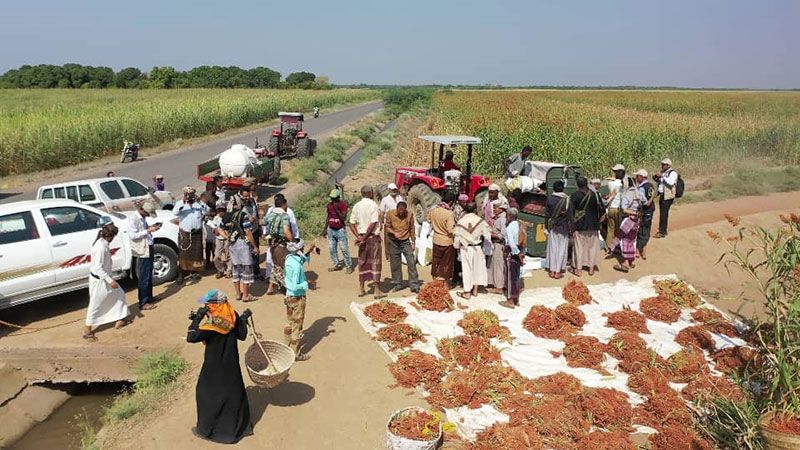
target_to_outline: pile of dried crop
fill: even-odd
[[[444,360],[449,363],[455,363],[463,367],[468,368],[474,365],[494,363],[500,361],[500,353],[498,349],[492,345],[490,341],[483,337],[475,335],[461,335],[454,338],[444,338],[437,341],[436,346],[437,350]]]
[[[667,360],[667,365],[671,381],[677,383],[687,383],[701,375],[708,372],[709,370],[703,351],[698,347],[694,346],[690,346],[670,356]]]
[[[733,337],[739,337],[740,334],[734,325],[727,320],[720,312],[709,308],[699,308],[690,314],[694,320],[704,325],[704,326],[708,331]]]
[[[398,385],[407,388],[413,388],[420,385],[429,390],[440,383],[445,374],[445,370],[442,362],[432,355],[416,350],[412,350],[400,355],[395,363],[389,363],[389,370],[396,380]]]
[[[692,422],[692,413],[685,401],[678,393],[673,390],[669,390],[659,395],[649,396],[643,407],[654,416],[660,426],[654,428],[658,429],[672,425],[685,427]]]
[[[564,300],[573,305],[578,306],[591,303],[593,300],[587,286],[579,280],[571,280],[566,283],[562,289],[562,296]]]
[[[733,346],[719,350],[712,355],[712,358],[715,363],[715,368],[720,371],[729,374],[740,374],[748,365],[758,361],[758,354],[756,350],[752,348],[743,346]]]
[[[684,282],[680,280],[664,279],[666,280],[654,280],[653,283],[657,293],[664,296],[678,305],[682,307],[690,307],[694,308],[698,306],[702,303],[701,297],[691,288]]]
[[[454,302],[449,292],[447,282],[443,280],[434,280],[424,284],[421,289],[417,297],[417,303],[424,309],[438,312],[454,310]]]
[[[387,324],[402,323],[407,316],[407,314],[403,307],[393,302],[386,300],[382,300],[368,305],[364,310],[365,315],[375,322]]]
[[[521,375],[514,369],[497,364],[475,365],[469,369],[456,369],[449,372],[439,385],[430,391],[431,395],[427,399],[430,404],[436,407],[452,408],[465,405],[472,409],[478,408],[485,403],[499,404],[506,397],[520,394],[524,385],[524,381]]]
[[[654,368],[645,368],[630,375],[627,382],[627,386],[634,392],[638,393],[645,396],[659,395],[671,389],[668,378],[662,369]]]
[[[570,448],[584,435],[589,432],[591,425],[585,413],[576,400],[561,395],[546,395],[537,401],[532,410],[531,420],[533,425],[546,444],[551,448]]]
[[[486,338],[496,338],[510,343],[512,340],[509,329],[499,324],[499,320],[496,314],[487,310],[479,310],[466,313],[463,318],[458,321],[458,326],[465,330],[465,334],[480,336]]]
[[[607,432],[599,430],[595,430],[581,438],[577,444],[577,450],[636,450],[636,446],[632,441],[629,433],[622,430]]]
[[[778,432],[796,436],[800,435],[800,419],[793,415],[789,414],[775,414],[767,426],[771,429]]]
[[[625,309],[608,314],[606,314],[607,318],[607,326],[622,331],[629,331],[649,334],[650,332],[646,324],[646,317],[638,312],[625,308]]]
[[[664,295],[661,295],[644,299],[640,302],[640,310],[646,318],[657,321],[660,321],[668,323],[673,323],[677,321],[681,314],[681,309],[677,304]]]
[[[555,312],[558,318],[568,323],[573,326],[578,330],[581,329],[586,322],[585,314],[577,307],[570,303],[564,303],[555,308]]]
[[[603,388],[596,389],[588,389],[581,398],[580,403],[584,410],[591,414],[592,423],[596,426],[610,430],[630,430],[633,413],[632,407],[628,401],[627,395],[615,389]]]
[[[475,442],[471,443],[467,448],[471,450],[496,450],[500,449],[509,450],[541,450],[545,448],[543,443],[536,430],[529,426],[514,426],[504,423],[496,423],[491,426],[477,435]]]
[[[523,322],[524,328],[539,337],[551,339],[560,339],[572,335],[577,329],[574,325],[559,317],[554,310],[541,305],[535,305],[530,309]]]
[[[715,343],[709,332],[702,326],[690,326],[681,330],[676,336],[674,340],[679,344],[685,347],[696,346],[709,351],[709,352],[713,352],[715,348]]]
[[[389,424],[389,429],[393,435],[413,440],[428,441],[437,438],[439,434],[441,422],[439,417],[426,411],[407,411],[392,418]]]
[[[601,370],[601,364],[604,359],[604,354],[607,347],[596,338],[591,336],[583,336],[581,335],[568,337],[564,340],[565,344],[563,354],[567,362],[570,367],[580,367],[591,368],[597,370]]]
[[[649,439],[651,446],[651,450],[675,450],[679,449],[694,450],[711,450],[715,447],[699,436],[689,427],[685,425],[676,425],[660,429],[658,433],[653,435]]]
[[[377,332],[377,338],[382,341],[387,343],[391,351],[409,347],[414,343],[419,341],[424,342],[426,341],[421,330],[405,323],[396,323],[380,328]]]
[[[564,395],[572,397],[576,397],[580,395],[584,392],[584,387],[580,380],[574,376],[563,372],[558,372],[552,375],[542,376],[529,381],[527,388],[531,393]]]
[[[726,377],[719,377],[708,374],[704,374],[687,384],[681,391],[682,395],[688,400],[697,401],[703,400],[707,401],[717,397],[721,397],[738,402],[745,400],[744,394],[740,387],[734,382]]]

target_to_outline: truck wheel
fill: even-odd
[[[268,143],[267,148],[270,151],[278,152],[278,138],[274,136],[270,136]]]
[[[269,184],[277,185],[281,172],[281,159],[277,155],[274,159],[273,173],[271,175],[269,179]]]
[[[297,157],[303,158],[310,157],[312,152],[311,146],[310,139],[306,138],[302,138],[297,140]]]
[[[427,185],[423,183],[420,183],[411,187],[406,196],[406,201],[410,210],[411,210],[414,215],[416,221],[420,224],[427,220],[427,213],[437,205],[441,201],[441,197]]]
[[[477,212],[479,216],[483,218],[483,204],[488,195],[488,190],[484,189],[476,193],[474,197],[474,201],[476,205],[478,210]]]
[[[175,250],[166,244],[157,243],[154,245],[153,258],[153,285],[157,285],[174,280],[177,276],[178,272],[178,256]],[[138,278],[138,265],[135,269],[137,278]]]

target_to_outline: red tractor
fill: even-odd
[[[295,112],[279,112],[280,124],[280,128],[273,131],[269,141],[267,149],[271,152],[274,152],[282,158],[295,157],[311,157],[316,147],[316,140],[309,138],[308,134],[302,129],[304,118],[303,113]]]
[[[431,168],[400,167],[396,169],[394,182],[401,189],[406,191],[406,202],[419,224],[426,220],[427,212],[440,202],[444,193],[449,191],[455,194],[467,194],[470,201],[474,201],[480,207],[487,194],[487,190],[491,182],[490,178],[472,173],[472,166],[473,146],[481,144],[481,139],[476,137],[462,136],[418,136],[423,140],[431,143]],[[459,145],[467,145],[467,157],[466,164],[463,170],[453,168],[454,163],[445,161],[445,147],[453,148]],[[438,147],[438,160],[434,158]]]

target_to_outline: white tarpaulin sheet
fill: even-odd
[[[628,375],[617,368],[617,361],[607,354],[602,367],[609,373],[604,375],[594,369],[569,367],[564,356],[554,357],[551,351],[562,352],[564,345],[562,341],[537,337],[523,328],[522,322],[533,305],[543,305],[553,309],[564,302],[561,287],[525,289],[520,296],[520,306],[513,310],[497,305],[503,298],[497,295],[485,294],[466,301],[458,300],[469,309],[446,312],[421,311],[410,305],[415,296],[391,300],[404,307],[408,315],[405,322],[420,329],[425,335],[427,342],[414,344],[412,348],[440,357],[435,346],[438,339],[465,334],[457,324],[466,312],[483,309],[495,312],[502,325],[507,327],[514,339],[512,345],[493,338],[492,343],[500,350],[503,363],[515,369],[521,374],[531,379],[562,372],[575,376],[587,387],[616,389],[627,394],[633,405],[644,402],[644,398],[627,387]],[[674,275],[644,277],[634,282],[623,280],[616,283],[587,286],[595,302],[579,307],[586,316],[586,323],[578,334],[593,336],[605,344],[618,330],[606,326],[607,319],[604,314],[619,311],[626,307],[638,312],[641,300],[657,295],[651,282],[655,279],[675,278]],[[446,410],[448,420],[456,424],[461,435],[472,440],[478,432],[499,421],[508,421],[508,417],[490,405],[484,405],[479,409],[471,410],[465,407]],[[682,348],[673,340],[679,331],[691,324],[691,309],[684,309],[679,320],[671,324],[658,321],[646,320],[650,334],[640,334],[650,347],[665,359]],[[373,324],[363,311],[367,305],[353,302],[350,309],[364,329],[374,338],[381,324]],[[717,349],[745,345],[743,340],[712,333]],[[391,352],[385,343],[375,340],[395,362],[398,354]],[[650,432],[655,430],[639,426],[639,431]],[[673,388],[680,389],[685,385],[673,384]],[[701,307],[714,307],[705,303]]]

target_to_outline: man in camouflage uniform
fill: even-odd
[[[303,361],[308,359],[308,355],[300,352],[301,342],[306,303],[306,294],[309,286],[305,273],[305,264],[310,261],[310,254],[315,248],[314,244],[306,253],[303,253],[304,243],[301,239],[289,243],[286,246],[289,253],[286,257],[284,270],[286,294],[284,302],[286,307],[287,325],[284,329],[284,339],[288,346],[294,350],[297,361]]]

